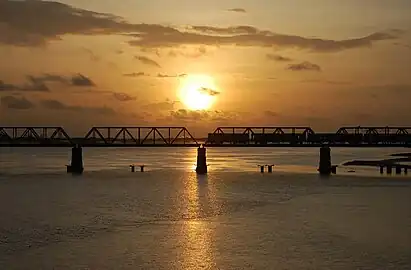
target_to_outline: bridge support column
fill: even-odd
[[[404,174],[407,175],[408,173],[408,168],[406,167],[404,167]]]
[[[83,166],[82,147],[78,145],[76,145],[76,146],[72,148],[72,155],[71,164],[67,166],[67,173],[82,174],[84,170]]]
[[[330,175],[332,170],[331,161],[331,152],[330,147],[326,146],[322,146],[320,149],[320,157],[319,168],[318,170],[320,174],[325,175]]]
[[[207,168],[206,153],[206,149],[202,144],[197,150],[197,163],[196,170],[197,174],[207,174]]]
[[[396,173],[397,175],[401,174],[402,170],[401,166],[396,166]]]
[[[392,174],[392,166],[391,165],[387,165],[387,174]]]

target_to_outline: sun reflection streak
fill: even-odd
[[[180,262],[183,269],[215,269],[216,264],[212,249],[214,230],[209,221],[203,218],[209,215],[211,201],[210,203],[208,194],[210,193],[207,176],[198,177],[194,172],[187,177],[185,191],[187,202],[188,220],[184,221],[182,228],[182,234],[181,245],[183,249],[181,255]]]

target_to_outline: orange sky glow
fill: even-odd
[[[82,132],[93,126],[102,125],[157,126],[172,125],[185,126],[197,132],[211,131],[218,126],[234,125],[239,126],[289,126],[293,125],[310,126],[317,130],[332,131],[343,125],[409,125],[411,120],[411,31],[411,2],[403,0],[384,1],[380,0],[348,1],[326,0],[307,1],[301,0],[284,1],[276,0],[236,1],[171,1],[159,0],[148,3],[138,0],[108,0],[24,1],[0,0],[0,125],[55,125]]]

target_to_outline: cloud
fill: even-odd
[[[169,120],[174,120],[186,122],[192,122],[194,123],[200,121],[215,122],[222,123],[226,123],[232,121],[238,122],[238,117],[239,117],[237,113],[230,112],[218,111],[217,110],[213,111],[199,110],[195,111],[183,109],[180,109],[175,111],[170,112]]]
[[[39,81],[37,81],[34,77],[28,76],[29,83],[27,83],[23,85],[18,85],[6,83],[4,81],[0,80],[0,92],[13,91],[23,91],[44,92],[48,92],[49,88],[43,82]]]
[[[293,59],[279,55],[273,54],[268,54],[267,53],[266,58],[269,60],[281,62],[288,62],[293,60]]]
[[[396,43],[392,43],[394,44],[392,45],[399,46],[406,48],[411,49],[411,45],[397,42]]]
[[[179,78],[187,76],[188,75],[184,73],[176,75],[171,75],[159,73],[157,75],[158,78]]]
[[[31,76],[33,75],[28,76],[28,78],[33,84],[34,85],[39,85],[37,86],[44,85],[45,87],[45,83],[60,83],[78,87],[92,87],[97,85],[89,78],[84,75],[80,74],[80,73],[75,75],[69,76],[64,76],[53,74],[49,74],[47,73],[41,76]]]
[[[198,58],[206,54],[207,52],[206,48],[202,46],[200,47],[195,49],[191,51],[172,50],[169,51],[168,56],[172,57],[183,56],[181,57],[192,58]]]
[[[0,102],[1,106],[9,109],[24,110],[30,109],[36,106],[30,101],[24,97],[18,98],[20,97],[8,96],[3,96],[2,98],[1,96]]]
[[[301,49],[318,52],[335,52],[354,48],[371,47],[375,42],[396,39],[403,33],[399,30],[393,30],[385,32],[376,32],[363,37],[340,40],[313,38],[275,33],[270,31],[261,30],[251,26],[232,26],[228,27],[200,26],[192,26],[188,29],[182,30],[169,26],[165,26],[158,24],[134,24],[126,21],[122,18],[113,14],[93,12],[57,2],[49,1],[10,1],[0,0],[0,43],[18,46],[44,46],[53,41],[62,40],[65,35],[126,35],[135,38],[128,43],[133,46],[149,48],[160,47],[178,47],[184,45],[222,45],[266,47],[280,47]]]
[[[50,1],[34,1],[30,0],[14,1],[8,1],[0,0],[0,43],[21,46],[44,46],[50,41],[61,40],[63,35],[103,35],[118,34],[136,32],[140,33],[147,32],[166,32],[173,31],[172,28],[166,27],[160,25],[140,24],[131,24],[126,22],[123,18],[111,14],[95,12],[78,8],[58,2]]]
[[[85,76],[81,74],[77,74],[71,78],[71,83],[73,86],[88,87],[95,86],[95,84],[92,80]]]
[[[101,59],[100,57],[96,55],[93,51],[87,48],[83,48],[85,47],[81,48],[89,55],[91,61],[95,62],[99,62]]]
[[[315,71],[319,72],[321,71],[321,67],[319,65],[311,63],[307,61],[297,64],[290,64],[286,69],[293,71]]]
[[[123,74],[123,76],[130,77],[138,77],[145,76],[149,76],[149,75],[143,72],[135,72],[133,73]]]
[[[221,93],[217,91],[209,88],[204,87],[200,87],[202,88],[198,89],[199,92],[207,94],[211,96],[215,96],[220,94]]]
[[[245,9],[241,8],[230,8],[232,9],[227,9],[227,11],[235,12],[240,13],[246,13],[247,11]]]
[[[175,105],[179,102],[175,101],[166,100],[166,101],[152,103],[141,106],[141,109],[143,109],[151,111],[171,111],[175,109]]]
[[[42,100],[41,103],[42,107],[52,110],[64,110],[71,111],[79,113],[94,113],[102,115],[115,115],[116,113],[113,109],[106,106],[100,107],[92,107],[76,106],[68,105],[57,100],[52,99],[48,99],[46,100]]]
[[[160,64],[150,58],[149,58],[145,56],[135,56],[135,60],[136,59],[143,63],[144,64],[157,67],[160,68],[161,68]]]
[[[114,98],[119,101],[125,102],[129,101],[133,101],[136,100],[136,97],[131,96],[125,93],[120,93],[114,92],[116,93],[113,93]]]
[[[396,39],[399,35],[399,31],[391,31],[387,33],[379,32],[360,38],[341,40],[334,40],[315,38],[310,38],[291,35],[279,34],[268,31],[263,31],[251,26],[234,26],[225,28],[208,26],[192,26],[189,32],[172,32],[166,35],[150,34],[151,33],[139,34],[135,34],[136,39],[129,42],[130,45],[144,47],[171,47],[185,45],[202,45],[221,46],[226,45],[246,47],[254,46],[255,47],[273,47],[302,49],[317,52],[336,52],[355,48],[370,47],[377,41]]]
[[[279,113],[271,111],[264,111],[264,116],[271,117],[278,117],[279,115]]]
[[[346,81],[340,81],[324,80],[312,79],[308,79],[306,80],[302,80],[299,82],[304,83],[317,83],[321,84],[338,85],[350,85],[353,83]]]

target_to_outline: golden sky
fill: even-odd
[[[84,131],[95,125],[122,125],[143,126],[174,125],[185,126],[192,130],[212,131],[216,126],[235,125],[247,126],[266,125],[270,126],[291,125],[310,126],[317,130],[332,131],[342,125],[410,125],[411,115],[411,0],[311,0],[198,1],[82,0],[50,1],[22,1],[0,0],[0,125],[56,125]]]

